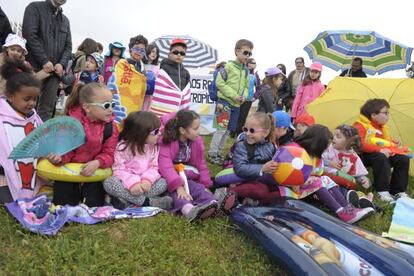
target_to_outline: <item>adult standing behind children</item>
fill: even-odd
[[[310,68],[306,67],[305,65],[304,58],[302,57],[298,57],[295,59],[295,63],[296,69],[289,73],[288,77],[288,81],[290,94],[290,100],[288,104],[291,106],[296,95],[296,92],[298,88],[302,83],[302,82],[305,78],[310,72]]]
[[[366,78],[367,76],[365,72],[363,71],[362,67],[363,61],[361,58],[357,57],[353,59],[351,66],[351,68],[343,71],[340,75],[342,77],[353,77]]]
[[[22,32],[23,36],[27,41],[28,61],[36,71],[43,69],[48,73],[55,72],[54,74],[44,80],[42,83],[41,93],[38,104],[38,112],[43,121],[50,119],[53,113],[56,100],[56,95],[60,81],[59,77],[63,76],[63,67],[69,60],[71,56],[72,44],[69,19],[63,14],[61,6],[66,3],[66,0],[47,0],[39,2],[32,2],[26,7],[23,20]]]
[[[247,92],[249,80],[245,65],[248,58],[252,55],[252,51],[254,46],[252,42],[246,39],[241,39],[236,42],[235,49],[236,60],[228,62],[225,66],[225,70],[227,74],[227,78],[225,81],[220,73],[217,75],[216,84],[218,91],[218,103],[217,101],[215,120],[217,121],[217,125],[222,125],[222,129],[217,129],[212,138],[208,155],[209,162],[219,164],[221,165],[224,161],[223,150],[230,133],[236,131],[237,123],[239,115],[240,106],[245,100]],[[226,113],[226,117],[228,118],[228,122],[219,122],[219,118],[223,118],[222,113]]]
[[[4,44],[8,34],[12,32],[11,26],[7,16],[1,8],[0,6],[0,43],[3,44]]]

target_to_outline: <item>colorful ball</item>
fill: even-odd
[[[312,162],[307,152],[303,148],[295,146],[282,146],[278,151],[274,157],[273,160],[279,163],[277,170],[273,173],[273,177],[279,185],[288,186],[298,186],[304,184],[312,173],[313,167]]]

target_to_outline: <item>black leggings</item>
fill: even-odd
[[[55,181],[53,188],[53,203],[57,205],[63,205],[68,204],[74,206],[78,205],[79,203],[83,203],[90,207],[104,206],[105,191],[104,191],[102,182],[76,183],[71,182]]]

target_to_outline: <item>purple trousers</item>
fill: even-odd
[[[210,202],[215,199],[213,195],[208,191],[206,191],[206,189],[204,185],[195,182],[191,180],[188,180],[188,182],[190,193],[193,199],[193,201],[188,201],[184,199],[179,199],[176,191],[170,194],[173,199],[174,204],[173,208],[170,212],[176,212],[181,211],[181,208],[185,205],[189,203],[195,205],[205,204]]]

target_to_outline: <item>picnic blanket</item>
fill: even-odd
[[[33,232],[48,235],[56,235],[59,230],[68,222],[73,222],[85,224],[95,224],[107,220],[127,218],[142,218],[154,216],[164,210],[154,207],[137,207],[120,210],[116,209],[112,206],[108,206],[89,208],[85,205],[72,206],[68,205],[62,206],[56,206],[52,204],[51,200],[44,194],[32,198],[18,199],[13,202],[5,204],[11,215],[17,219],[23,227]]]
[[[388,233],[383,231],[382,236],[409,243],[414,243],[414,199],[408,198],[401,198],[396,201],[396,205],[394,209],[391,224]]]

